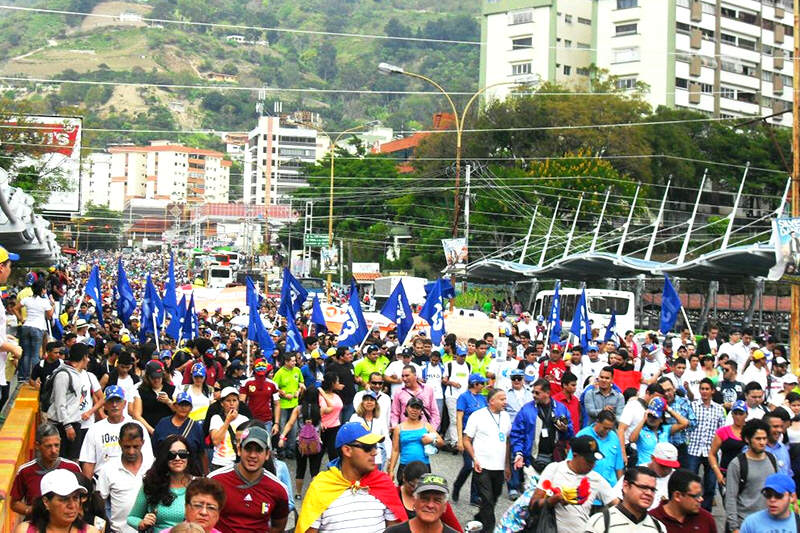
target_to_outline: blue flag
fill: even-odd
[[[665,334],[672,330],[682,306],[679,296],[666,273],[664,279],[664,286],[662,296],[660,320],[660,332]]]
[[[87,281],[85,288],[85,294],[89,296],[95,302],[98,321],[101,325],[104,325],[102,303],[102,284],[100,278],[99,269],[98,265],[94,265]]]
[[[184,312],[182,323],[183,330],[182,337],[187,340],[195,338],[199,336],[199,321],[195,309],[194,298],[192,293],[188,306]]]
[[[293,320],[297,312],[301,310],[303,304],[306,300],[308,296],[308,292],[291,273],[288,268],[285,268],[283,274],[283,280],[281,292],[281,299],[278,313],[289,320],[291,318]]]
[[[171,252],[167,281],[165,285],[165,291],[163,299],[163,307],[166,314],[172,322],[178,322],[180,318],[180,312],[178,308],[175,277],[174,270],[174,256]],[[172,337],[177,339],[177,331],[176,336]]]
[[[426,284],[424,288],[426,296],[433,290],[436,285],[440,285],[441,296],[443,300],[446,299],[455,298],[455,290],[452,284],[449,279],[441,278],[436,281],[431,282]]]
[[[53,338],[60,341],[63,337],[64,333],[62,325],[59,316],[54,316],[52,324],[51,333]]]
[[[185,293],[177,305],[175,312],[175,315],[170,315],[170,322],[165,331],[166,335],[173,339],[178,340],[182,335],[184,316],[186,312],[186,304]]]
[[[151,332],[156,336],[159,334],[158,329],[162,325],[164,317],[164,310],[163,303],[154,284],[149,273],[148,275],[144,295],[141,307],[141,317],[139,337],[140,344],[146,341],[146,334]]]
[[[295,319],[287,319],[286,346],[287,352],[298,352],[303,353],[306,349],[302,335],[298,329],[294,320]]]
[[[608,342],[614,338],[617,334],[616,327],[617,327],[615,310],[612,310],[612,314],[606,329],[604,337],[604,342]]]
[[[313,302],[312,306],[311,323],[315,325],[315,330],[317,334],[329,331],[328,330],[323,312],[317,296],[315,296]]]
[[[246,278],[246,302],[248,306],[249,319],[247,335],[247,339],[258,343],[266,358],[271,364],[273,361],[273,353],[275,349],[275,345],[265,327],[259,313],[259,300],[256,287],[252,279],[248,275]]]
[[[588,350],[591,339],[591,327],[588,316],[588,311],[586,299],[585,289],[582,289],[581,295],[577,303],[570,330],[570,332],[578,338],[579,342],[585,354]]]
[[[338,345],[347,347],[358,346],[368,334],[367,324],[361,309],[360,301],[357,287],[354,279],[351,279],[350,293],[347,311],[347,316],[342,324],[341,330],[337,339]]]
[[[380,312],[385,317],[396,324],[398,341],[402,346],[408,334],[413,329],[414,321],[412,311],[408,299],[401,281],[400,280],[387,300]]]
[[[550,333],[548,342],[551,344],[560,343],[561,338],[562,326],[560,317],[561,311],[560,292],[560,282],[557,281],[547,320],[550,325]]]
[[[118,262],[118,266],[116,292],[116,305],[118,317],[126,327],[130,327],[130,318],[135,310],[136,306],[136,301],[134,295],[127,278],[121,257]]]
[[[430,326],[430,339],[434,345],[440,345],[445,334],[444,313],[444,306],[442,296],[442,281],[440,278],[429,293],[425,302],[419,314],[419,316],[427,321]]]

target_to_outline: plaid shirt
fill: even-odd
[[[696,418],[696,424],[694,428],[688,435],[688,454],[699,457],[708,457],[710,446],[717,430],[725,424],[725,412],[722,406],[712,401],[709,406],[705,406],[701,399],[692,402],[691,407],[693,408]]]
[[[682,430],[672,434],[670,438],[670,443],[676,445],[681,445],[687,442],[687,434],[693,430],[696,424],[695,414],[689,401],[684,397],[676,395],[672,403],[669,407],[680,414],[688,420],[688,426]],[[678,422],[668,413],[665,417],[665,423],[670,424],[675,424]]]

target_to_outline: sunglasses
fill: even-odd
[[[382,381],[370,381],[370,384],[373,385],[382,385],[385,383]]]
[[[351,447],[358,448],[364,451],[365,452],[371,452],[377,448],[377,444],[368,444],[357,442],[353,442],[353,443],[346,444]]]
[[[190,452],[187,450],[180,450],[176,451],[167,451],[167,457],[169,461],[177,459],[187,460],[190,456]]]
[[[521,376],[515,376],[510,378],[512,379],[510,380],[515,381],[522,381],[523,379],[523,377]]]

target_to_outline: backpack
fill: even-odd
[[[48,376],[41,388],[40,393],[40,407],[42,412],[47,413],[52,405],[53,403],[53,397],[55,376],[61,373],[69,371],[64,366],[58,368]],[[77,397],[77,393],[74,387],[71,376],[68,376],[68,393]]]
[[[310,456],[320,454],[322,451],[322,443],[320,434],[318,428],[313,425],[311,421],[305,421],[298,434],[297,439],[297,444],[299,452],[302,456]]]
[[[737,457],[739,460],[739,475],[738,492],[741,493],[745,487],[748,475],[748,462],[746,458],[746,452],[742,452]],[[775,456],[766,450],[766,454],[775,472],[778,473],[778,465]]]

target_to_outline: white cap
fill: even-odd
[[[783,376],[782,381],[783,385],[790,384],[798,384],[798,379],[796,375],[790,372]]]
[[[45,495],[49,493],[54,493],[63,496],[68,496],[77,491],[87,492],[87,489],[80,485],[76,476],[72,471],[61,469],[56,469],[44,475],[40,482],[41,495]]]
[[[227,387],[226,387],[221,390],[219,398],[223,399],[230,395],[234,395],[239,396],[239,392],[236,388],[229,386]]]

